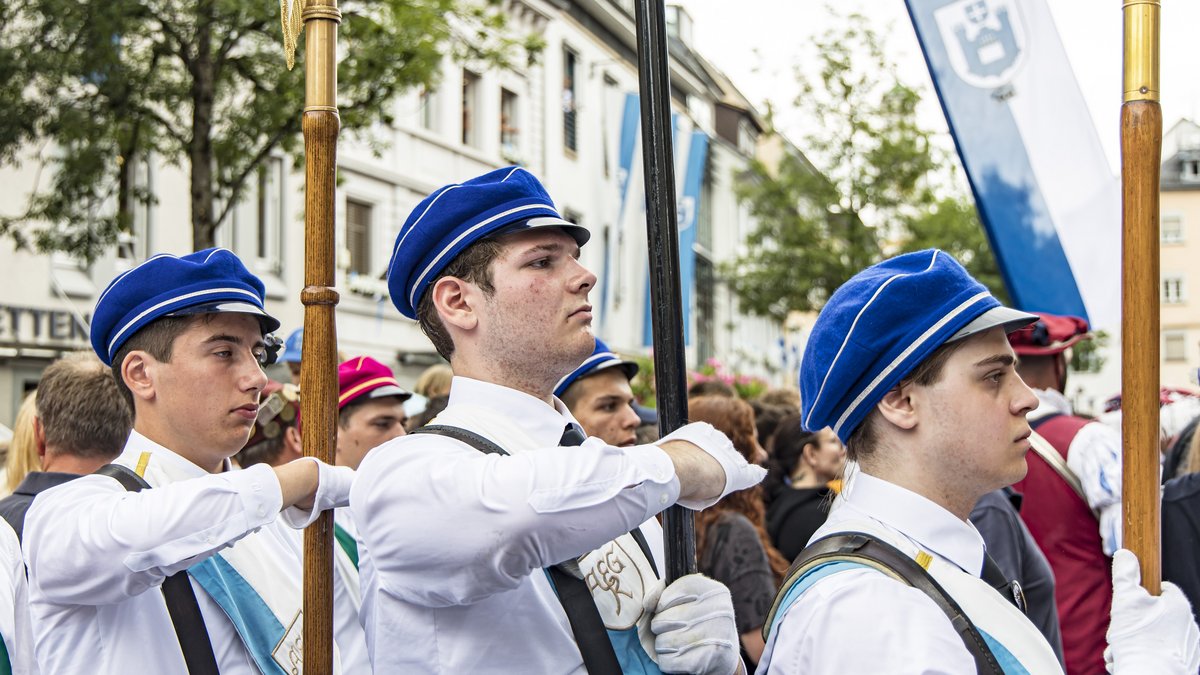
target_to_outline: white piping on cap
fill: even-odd
[[[834,425],[833,429],[835,433],[840,433],[841,426],[862,402],[866,398],[878,387],[880,383],[916,350],[923,345],[939,330],[947,323],[971,306],[984,299],[991,297],[990,291],[983,291],[965,301],[929,328],[877,375],[867,387],[863,389]]]
[[[846,334],[840,347],[835,357],[828,368],[817,395],[809,409],[809,414],[804,421],[804,427],[808,430],[812,414],[816,409],[829,378],[845,348],[851,338],[859,320],[886,287],[895,280],[900,278],[910,276],[915,273],[905,273],[894,275],[886,280],[875,292],[867,303],[860,309]],[[939,251],[935,250],[928,266],[921,273],[928,272],[936,262]]]

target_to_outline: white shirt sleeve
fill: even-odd
[[[114,479],[103,476],[84,476],[40,494],[28,512],[23,545],[32,584],[36,584],[47,601],[66,604],[93,605],[116,603],[160,585],[165,577],[186,568],[224,548],[276,518],[282,506],[281,489],[272,468],[262,464],[243,470],[204,476],[138,492],[128,492]]]
[[[616,449],[593,437],[577,448],[550,448],[527,451],[512,456],[484,454],[453,441],[423,435],[398,438],[372,451],[361,465],[351,495],[351,509],[360,539],[369,551],[381,588],[405,601],[428,607],[469,604],[517,586],[534,570],[584,554],[630,530],[676,501],[680,487],[670,457],[655,445]]]
[[[790,608],[778,624],[769,669],[770,675],[841,675],[847,673],[871,673],[875,675],[957,675],[976,672],[975,662],[943,611],[920,590],[899,583],[872,570],[849,570],[836,573],[814,584]]]
[[[1122,465],[1122,440],[1119,432],[1105,424],[1093,423],[1082,427],[1071,443],[1067,459],[1068,468],[1078,476],[1089,506],[1099,514],[1099,528],[1105,554],[1110,556],[1121,547],[1122,534],[1121,511]]]
[[[0,617],[0,636],[3,640],[8,654],[11,670],[14,675],[26,675],[36,672],[33,662],[33,645],[28,604],[26,576],[19,543],[15,533],[7,522],[0,521],[0,608],[4,612]]]

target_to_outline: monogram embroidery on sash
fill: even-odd
[[[606,627],[612,630],[624,630],[635,626],[643,616],[648,579],[656,581],[641,550],[628,534],[617,539],[586,555],[579,562],[583,578],[592,594]]]
[[[303,632],[302,628],[303,622],[302,611],[297,613],[279,643],[272,652],[273,659],[282,667],[284,671],[292,675],[303,675]]]

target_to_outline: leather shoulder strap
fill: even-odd
[[[508,455],[509,453],[497,444],[477,433],[458,427],[447,425],[426,425],[408,432],[408,434],[429,434],[445,436],[464,443],[485,454],[495,454]]]
[[[565,613],[583,660],[586,671],[591,675],[621,675],[621,667],[590,590],[583,580],[563,569],[561,564],[546,568],[546,572],[555,588],[556,594]],[[430,434],[446,436],[466,444],[485,454],[510,454],[501,447],[480,435],[462,428],[446,425],[427,425],[414,430],[410,434]],[[636,530],[635,538],[653,566],[653,558],[640,531]]]
[[[1062,478],[1077,496],[1087,505],[1088,501],[1082,487],[1082,483],[1078,476],[1071,470],[1061,453],[1056,449],[1042,436],[1034,430],[1029,437],[1031,447],[1035,454],[1043,460],[1058,476]]]
[[[220,675],[208,632],[193,589],[186,571],[181,571],[166,577],[161,588],[184,658],[189,675]],[[114,478],[128,491],[137,492],[151,487],[141,476],[123,465],[107,464],[94,473]]]
[[[125,466],[116,464],[106,464],[98,469],[95,473],[113,478],[119,482],[127,491],[134,492],[138,492],[144,489],[150,489],[151,487],[144,479],[144,478]]]
[[[961,608],[920,564],[891,545],[862,533],[845,533],[828,536],[814,542],[804,549],[788,571],[764,624],[763,635],[767,640],[782,600],[796,583],[817,567],[830,562],[852,562],[864,565],[920,590],[933,600],[945,614],[976,662],[977,672],[981,675],[1002,675],[1003,671],[980,633]]]

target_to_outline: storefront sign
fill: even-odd
[[[87,348],[89,344],[88,314],[80,318],[68,310],[0,305],[0,343],[21,346],[68,346],[72,348]]]

